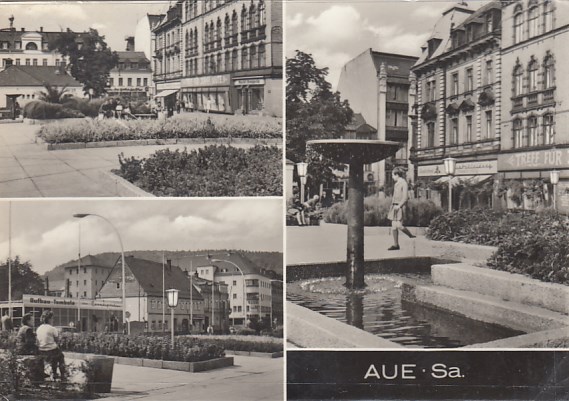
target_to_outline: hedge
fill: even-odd
[[[256,146],[248,149],[244,149],[221,145],[216,145],[189,152],[185,149],[172,151],[168,149],[157,151],[148,158],[138,159],[134,157],[129,158],[119,155],[120,169],[116,173],[146,191],[158,196],[277,196],[282,194],[282,152],[276,147]]]
[[[442,213],[442,209],[434,204],[432,201],[420,199],[409,199],[406,208],[404,216],[404,224],[409,226],[424,227],[428,226],[431,220]],[[387,197],[382,199],[376,196],[372,196],[364,198],[364,226],[388,226],[391,224],[387,217],[391,202],[391,198]],[[331,206],[324,214],[324,220],[330,223],[347,224],[347,208],[348,202],[337,203]]]
[[[77,118],[81,118],[85,116],[84,114],[77,110],[67,108],[60,104],[50,103],[38,100],[36,101],[32,101],[26,104],[23,109],[23,114],[24,118],[37,119],[54,119]]]

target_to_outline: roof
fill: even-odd
[[[117,260],[117,256],[112,254],[102,254],[97,256],[89,255],[85,256],[80,259],[80,263],[81,267],[93,266],[107,268],[112,268],[115,264]],[[61,267],[65,268],[78,267],[78,260],[72,260],[62,265]]]
[[[259,267],[246,257],[237,252],[220,255],[211,255],[209,259],[207,255],[198,255],[190,257],[192,266],[195,271],[196,268],[203,267],[216,266],[218,269],[216,274],[222,274],[226,273],[231,274],[239,274],[239,270],[231,263],[233,263],[239,267],[244,274],[258,274],[267,276],[271,276],[272,271],[259,268]],[[233,262],[229,263],[225,261]]]
[[[0,41],[5,41],[9,42],[20,41],[23,35],[38,34],[42,36],[42,41],[49,42],[53,40],[57,37],[64,32],[50,31],[25,31],[7,28],[2,28],[4,29],[0,29]],[[84,35],[89,34],[86,32],[75,32],[80,39]]]
[[[163,267],[164,264],[137,258],[128,255],[125,259],[125,263],[141,287],[148,295],[162,296],[162,273],[164,269],[164,286],[167,290],[171,288],[180,290],[180,297],[186,298],[190,298],[189,279],[185,272],[177,266],[172,265]],[[195,285],[194,284],[193,299],[202,299]]]
[[[371,50],[371,55],[376,69],[379,73],[382,63],[386,65],[386,69],[387,77],[394,76],[403,77],[407,80],[412,66],[414,65],[418,58],[413,56],[380,52]]]
[[[83,87],[80,83],[71,76],[62,71],[60,67],[52,66],[21,66],[13,65],[0,72],[0,86],[44,86],[44,84],[48,84],[52,86],[63,87]]]
[[[378,132],[375,128],[368,124],[367,123],[365,119],[361,113],[354,113],[352,119],[349,124],[346,125],[345,130],[348,131],[355,131],[362,130],[362,129],[367,132]]]
[[[116,54],[117,52],[119,58],[119,62],[143,62],[150,63],[150,62],[143,51],[117,51]]]

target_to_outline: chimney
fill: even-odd
[[[40,27],[40,32],[43,32],[43,27]]]
[[[10,30],[14,29],[13,28],[14,17],[12,14],[10,18],[9,17],[10,26]]]
[[[21,32],[25,32],[25,28],[23,26],[21,29]]]
[[[126,45],[126,51],[134,51],[135,49],[135,38],[132,36],[127,36],[125,37]]]
[[[45,295],[48,296],[49,294],[49,278],[50,277],[46,276],[45,281]]]
[[[168,259],[166,260],[168,269],[170,272],[172,269],[172,263],[171,265],[172,260],[170,259]]]

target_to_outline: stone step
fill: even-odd
[[[470,291],[458,290],[440,286],[417,286],[406,294],[406,298],[415,302],[449,311],[476,320],[507,327],[516,330],[527,332],[536,332],[569,326],[569,316],[545,309],[510,301],[505,301],[499,298]]]
[[[434,284],[459,290],[464,290],[495,297],[504,300],[543,308],[565,314],[569,314],[569,286],[553,283],[545,283],[520,274],[516,274],[485,268],[477,267],[467,263],[454,263],[456,264],[433,265],[431,271],[432,279]]]

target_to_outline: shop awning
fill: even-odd
[[[164,90],[155,95],[154,98],[165,97],[169,96],[178,92],[178,90]]]

